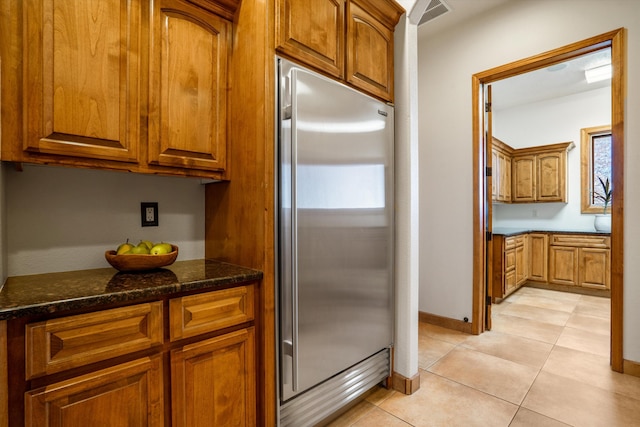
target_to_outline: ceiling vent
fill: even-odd
[[[442,0],[430,0],[430,1],[423,14],[417,26],[419,26],[440,16],[450,11],[452,9]]]

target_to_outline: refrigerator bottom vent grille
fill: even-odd
[[[282,405],[280,409],[280,427],[292,426],[299,427],[313,426],[335,412],[390,376],[390,349],[385,349],[322,383],[301,395],[296,397]]]

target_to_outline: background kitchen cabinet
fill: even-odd
[[[513,178],[512,202],[567,202],[567,151],[574,147],[573,142],[568,142],[520,149],[515,150],[512,162]]]
[[[276,48],[278,53],[330,75],[381,99],[393,102],[393,32],[400,16],[404,12],[398,4],[390,0],[377,1],[365,0],[315,0],[311,2],[299,0],[276,0]]]
[[[529,279],[535,281],[546,282],[548,277],[548,235],[544,233],[531,233],[528,235],[529,243]]]
[[[572,286],[576,286],[578,282],[578,269],[579,265],[578,260],[578,248],[574,247],[558,246],[552,244],[549,248],[549,281],[552,283]]]
[[[572,235],[552,234],[550,244],[549,279],[551,283],[563,284],[598,289],[610,290],[610,237],[602,235]]]
[[[528,278],[529,258],[528,238],[528,234],[524,234],[515,238],[515,256],[516,278],[516,286],[518,287],[522,285]]]
[[[494,301],[500,298],[504,298],[520,287],[528,279],[528,259],[527,234],[522,235],[506,237],[502,235],[495,235],[493,238],[493,270],[492,297]]]
[[[512,161],[513,169],[513,185],[512,202],[534,202],[536,199],[536,159],[534,155],[515,155]]]
[[[0,23],[11,41],[0,45],[2,61],[2,160],[130,171],[144,173],[196,176],[220,179],[228,178],[226,171],[228,122],[227,118],[228,62],[231,46],[231,20],[238,2],[231,0],[219,4],[211,1],[162,0],[158,2],[106,0],[100,4],[100,13],[96,13],[90,3],[78,0],[55,2],[51,0],[35,0],[31,2],[11,2]],[[183,49],[188,42],[192,49]]]
[[[494,137],[492,144],[492,201],[511,203],[512,195],[512,154],[513,150],[511,147]]]

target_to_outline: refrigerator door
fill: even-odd
[[[344,370],[392,344],[393,318],[393,108],[340,84],[283,61],[281,81],[282,116],[280,132],[280,278],[281,400],[285,401]]]

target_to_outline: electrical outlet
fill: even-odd
[[[141,202],[141,227],[154,226],[158,226],[158,202]]]

